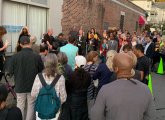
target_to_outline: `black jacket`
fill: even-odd
[[[59,120],[88,120],[88,115],[87,98],[87,90],[90,84],[91,80],[90,74],[84,71],[85,72],[75,70],[71,75],[71,76],[70,80],[66,81],[67,98],[66,102],[62,105],[61,110],[60,117],[59,115]]]
[[[44,67],[40,56],[37,54],[33,53],[32,49],[28,48],[23,48],[20,52],[16,54],[12,57],[10,62],[9,73],[13,75],[14,75],[15,81],[15,89],[16,93],[26,93],[31,92],[32,86],[34,82],[36,75],[42,71]]]
[[[44,37],[44,40],[41,42],[45,42],[43,43],[47,44],[47,40],[50,44],[51,46],[54,41],[55,43],[55,38],[53,36],[49,36],[47,33]]]
[[[154,56],[155,48],[155,44],[152,42],[149,46],[146,52],[146,55],[147,57],[152,59]]]

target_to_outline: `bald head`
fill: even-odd
[[[114,57],[113,62],[114,69],[117,74],[117,76],[122,77],[127,77],[131,76],[131,71],[133,67],[133,60],[132,59],[128,54],[124,53],[120,53],[118,54]]]
[[[51,28],[49,28],[48,31],[49,36],[52,36],[53,32],[53,29]]]

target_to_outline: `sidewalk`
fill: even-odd
[[[153,73],[152,72],[153,87],[153,92],[155,100],[156,109],[157,115],[157,119],[155,120],[165,120],[165,75],[160,75]]]

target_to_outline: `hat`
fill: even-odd
[[[75,62],[78,67],[82,67],[82,66],[86,65],[86,58],[83,56],[76,56],[75,58]]]
[[[8,95],[8,91],[5,85],[4,84],[0,84],[0,102],[5,101],[6,101],[6,99]]]
[[[25,45],[25,44],[29,44],[30,42],[30,38],[27,36],[22,36],[20,39],[20,44]]]

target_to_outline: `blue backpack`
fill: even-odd
[[[60,105],[61,105],[60,100],[56,93],[56,91],[54,87],[56,84],[58,80],[61,76],[62,75],[57,75],[53,81],[50,85],[46,84],[46,83],[43,77],[42,73],[39,73],[38,75],[43,87],[41,88],[37,97],[35,105],[35,109],[38,113],[38,117],[41,119],[51,119],[55,118],[58,111],[59,111]]]

